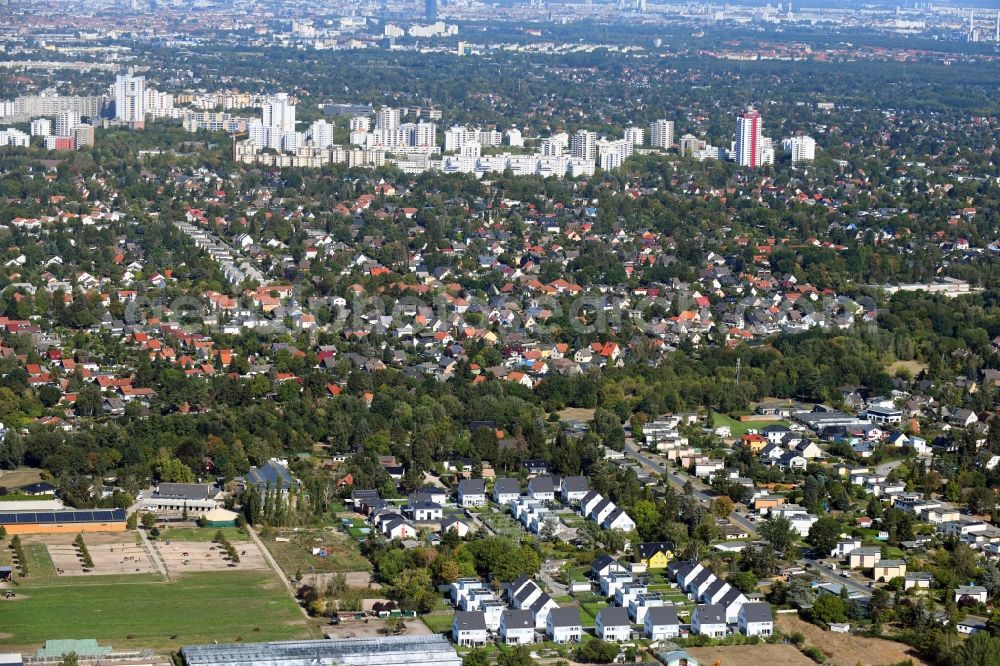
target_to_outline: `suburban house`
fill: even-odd
[[[663,640],[675,638],[680,635],[680,623],[677,616],[675,607],[669,606],[657,606],[649,608],[646,614],[644,623],[644,632],[647,637],[653,640]]]
[[[556,643],[579,642],[582,636],[582,626],[578,607],[569,607],[565,608],[555,608],[548,614],[547,633],[551,640]]]
[[[413,520],[419,522],[435,521],[443,519],[443,507],[437,503],[424,501],[410,503],[406,506],[405,512],[411,515]]]
[[[960,586],[954,590],[954,599],[956,603],[965,598],[967,598],[975,602],[986,603],[988,596],[988,592],[986,588],[982,586]]]
[[[514,478],[502,477],[496,479],[493,488],[493,500],[498,504],[506,506],[512,502],[517,501],[521,492],[519,480]]]
[[[449,517],[442,520],[440,524],[440,531],[442,535],[448,531],[451,530],[455,531],[460,539],[464,537],[471,531],[471,527],[464,521],[453,517]]]
[[[544,502],[553,501],[555,498],[555,485],[553,477],[549,476],[539,476],[529,480],[528,485],[527,494],[533,499]]]
[[[526,644],[534,642],[535,623],[530,611],[519,609],[507,609],[502,612],[501,616],[499,632],[502,643],[509,645]]]
[[[382,532],[389,540],[396,539],[404,540],[417,537],[417,531],[415,527],[402,517],[397,514],[380,521],[380,527]]]
[[[629,640],[631,636],[631,625],[626,608],[616,607],[603,607],[596,617],[595,634],[599,639],[611,642],[621,642]]]
[[[911,572],[904,575],[904,591],[907,591],[913,588],[920,589],[929,589],[933,580],[933,575],[928,572]]]
[[[487,628],[484,613],[480,611],[457,611],[455,615],[452,627],[452,636],[455,643],[461,646],[475,646],[484,645],[487,641]]]
[[[630,618],[637,624],[644,624],[645,618],[648,612],[651,608],[660,607],[665,603],[659,593],[655,592],[645,592],[638,594],[628,602],[628,609]]]
[[[707,636],[711,638],[720,638],[725,637],[727,628],[725,612],[722,606],[718,605],[707,605],[703,604],[696,607],[691,619],[691,628],[694,634]]]
[[[612,573],[623,572],[627,569],[616,560],[616,559],[606,554],[602,554],[592,562],[591,570],[593,577],[598,578]]]
[[[843,539],[838,542],[836,546],[831,552],[830,556],[842,559],[848,556],[853,551],[861,547],[861,539]]]
[[[742,606],[739,613],[738,622],[739,631],[748,636],[769,636],[773,634],[774,628],[774,623],[770,605],[766,603],[747,603]]]
[[[888,581],[894,578],[906,576],[906,563],[902,560],[893,560],[888,559],[880,560],[873,568],[873,578],[877,581]]]
[[[673,558],[674,545],[670,542],[646,542],[638,544],[636,552],[639,563],[644,565],[649,569],[659,569],[666,568],[669,563]]]
[[[607,516],[603,522],[603,527],[608,530],[615,529],[626,532],[630,532],[634,531],[636,527],[635,523],[627,513],[617,507]]]
[[[460,506],[467,507],[474,507],[486,505],[486,498],[485,485],[483,479],[464,479],[459,483],[458,490],[458,499]]]
[[[881,549],[874,547],[864,547],[855,549],[848,554],[849,568],[873,568],[881,560]]]
[[[571,476],[567,477],[563,477],[560,490],[562,499],[565,503],[569,503],[574,504],[582,501],[589,491],[589,482],[587,478],[582,476]]]

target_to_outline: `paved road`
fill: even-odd
[[[797,561],[801,565],[809,564],[813,566],[806,570],[819,576],[828,582],[841,584],[845,586],[851,591],[860,593],[866,598],[871,597],[871,589],[865,584],[860,583],[853,578],[845,578],[838,572],[830,569],[820,561],[804,558]]]
[[[625,447],[626,453],[642,465],[666,478],[673,485],[679,489],[683,489],[690,479],[693,488],[692,495],[701,502],[707,504],[713,499],[712,495],[699,488],[705,486],[696,479],[692,479],[687,475],[682,475],[669,469],[646,454],[639,450],[638,446],[627,437]],[[751,535],[757,535],[754,523],[748,520],[744,515],[734,512],[729,515],[730,521],[746,530]]]

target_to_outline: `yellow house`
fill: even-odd
[[[661,569],[666,568],[669,563],[673,558],[674,545],[669,542],[649,542],[637,544],[638,563],[646,565],[647,569]]]

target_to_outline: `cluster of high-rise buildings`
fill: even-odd
[[[528,155],[521,131],[513,126],[504,133],[493,127],[477,128],[455,125],[443,132],[443,146],[438,143],[437,124],[423,119],[421,114],[386,106],[376,111],[365,108],[349,118],[349,149],[335,144],[336,126],[323,119],[315,120],[305,132],[296,131],[294,100],[282,93],[263,99],[261,119],[247,122],[248,139],[238,150],[239,160],[264,161],[278,165],[311,166],[337,161],[374,165],[390,162],[409,174],[430,170],[481,175],[489,172],[509,170],[518,175],[576,176],[593,174],[597,168],[607,171],[617,171],[636,150],[648,144],[655,149],[669,149],[675,145],[674,121],[658,118],[647,127],[627,127],[620,138],[604,137],[593,131],[581,129],[572,134],[559,132],[537,140],[537,149]],[[729,149],[718,148],[687,134],[678,141],[681,152],[702,159],[730,159],[750,169],[775,162],[773,141],[763,135],[763,119],[759,111],[749,107],[738,115],[735,140]],[[187,111],[184,125],[190,129],[223,129],[240,132],[240,120],[227,114]],[[793,164],[815,158],[815,141],[804,135],[785,140],[783,147],[791,153]],[[416,115],[417,122],[402,122],[407,115]],[[499,152],[505,141],[510,151]]]

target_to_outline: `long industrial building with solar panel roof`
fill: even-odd
[[[44,511],[8,511],[0,512],[0,523],[10,535],[19,534],[60,534],[64,533],[75,534],[81,532],[124,532],[126,528],[126,514],[124,508],[110,509],[78,510],[67,509]]]

